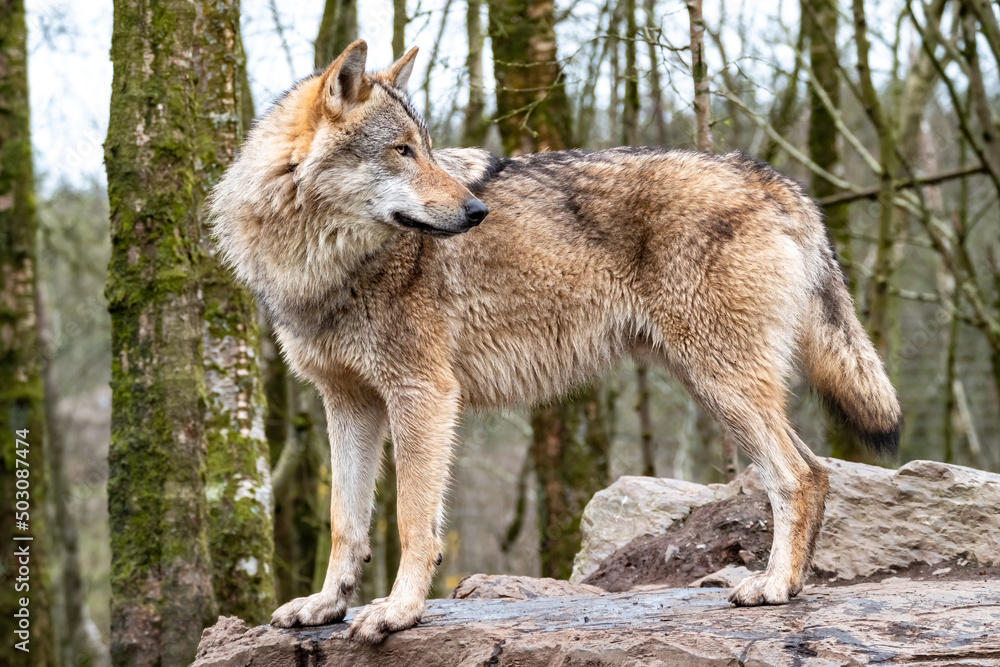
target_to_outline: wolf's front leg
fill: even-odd
[[[390,595],[386,598],[375,600],[358,612],[352,621],[349,632],[350,638],[367,643],[380,643],[389,633],[410,627],[420,620],[436,566],[440,564],[442,556],[443,500],[448,478],[453,441],[453,431],[459,408],[459,394],[456,384],[445,384],[434,389],[407,388],[404,394],[389,400],[390,422],[395,449],[397,481],[397,517],[402,554],[398,573]]]
[[[386,430],[387,419],[384,404],[376,394],[356,384],[320,387],[326,409],[331,455],[331,552],[322,592],[309,596],[295,599],[275,610],[270,624],[283,628],[339,622],[344,618],[351,598],[361,578],[363,562],[370,559],[369,532],[377,472]]]

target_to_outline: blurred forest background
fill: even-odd
[[[1000,25],[997,5],[986,0],[780,0],[774,3],[703,0],[313,0],[290,5],[266,0],[117,0],[88,3],[0,0],[0,218],[3,474],[2,539],[14,533],[14,429],[31,428],[34,551],[32,664],[188,664],[203,627],[224,613],[263,623],[278,604],[321,589],[329,549],[328,452],[322,410],[314,391],[290,376],[252,302],[215,263],[200,204],[233,155],[251,119],[293,81],[325,66],[356,37],[369,41],[369,66],[384,66],[414,44],[422,47],[410,88],[438,146],[483,145],[499,154],[637,144],[717,152],[744,150],[802,182],[822,206],[861,317],[899,390],[906,421],[899,464],[918,457],[1000,471]],[[661,371],[628,364],[560,403],[502,415],[467,415],[461,427],[450,505],[447,549],[434,591],[444,596],[465,574],[490,571],[567,578],[579,543],[579,516],[589,497],[622,475],[658,475],[706,483],[727,481],[743,467],[726,435]],[[373,557],[358,603],[389,593],[399,556],[391,459],[387,459],[372,526]],[[823,412],[803,384],[794,383],[789,408],[804,440],[819,454],[872,462]],[[16,604],[11,556],[5,546],[0,611],[8,619]],[[4,641],[0,664],[29,664]]]

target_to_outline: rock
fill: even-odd
[[[250,652],[246,646],[233,644],[233,638],[237,637],[242,638],[248,635],[249,629],[244,621],[235,617],[224,617],[220,616],[215,626],[205,629],[202,634],[196,659],[207,654],[219,655],[224,654],[231,656],[237,662],[233,664],[241,664],[241,658]]]
[[[746,567],[734,565],[728,565],[712,574],[699,578],[688,585],[689,588],[733,588],[745,579],[750,576],[751,572]]]
[[[194,667],[275,667],[287,665],[350,665],[358,667],[389,665],[437,666],[472,665],[533,667],[547,665],[614,665],[674,667],[833,665],[903,664],[936,667],[946,664],[996,667],[1000,652],[1000,605],[1000,579],[983,582],[906,582],[895,584],[866,583],[832,588],[812,587],[786,606],[736,608],[726,603],[727,589],[679,589],[522,600],[496,599],[429,600],[423,621],[414,628],[390,635],[379,647],[362,646],[346,640],[347,624],[287,630],[265,626],[249,628],[234,619],[223,619],[205,632]]]
[[[625,591],[640,585],[684,587],[694,580],[708,576],[729,565],[743,565],[749,561],[751,570],[760,570],[767,566],[773,531],[770,505],[763,491],[756,491],[748,495],[742,494],[694,508],[687,518],[668,527],[662,535],[641,537],[624,546],[600,563],[599,568],[582,582],[613,592]]]
[[[580,582],[595,571],[603,560],[637,537],[661,534],[676,522],[686,518],[693,508],[736,495],[741,487],[734,482],[728,485],[703,485],[671,479],[623,476],[609,487],[595,494],[586,507],[581,520],[582,540],[581,549],[576,556],[570,582]]]
[[[1000,475],[968,468],[926,461],[913,461],[896,470],[826,458],[822,460],[829,472],[831,488],[824,521],[813,562],[814,571],[825,579],[851,580],[916,565],[951,562],[1000,566]],[[760,488],[759,480],[752,466],[731,485],[702,487],[700,492],[687,483],[679,494],[671,485],[635,484],[609,487],[591,515],[591,521],[583,523],[584,545],[577,557],[575,571],[590,573],[578,580],[617,592],[636,585],[662,584],[679,586],[731,564],[758,570],[765,568],[772,535],[770,507]],[[668,507],[677,510],[672,521],[640,523],[644,535],[596,564],[592,561],[626,532],[609,510],[611,497],[621,507]],[[598,535],[612,534],[617,539],[602,542]],[[679,516],[686,503],[692,507],[687,516]],[[708,498],[701,506],[694,502]]]
[[[604,589],[594,586],[549,578],[536,578],[524,576],[475,574],[463,578],[447,598],[452,599],[501,599],[524,600],[545,597],[596,595],[604,593]]]
[[[908,566],[917,562],[933,564],[960,557],[988,565],[1000,564],[1000,475],[964,467],[927,461],[912,461],[896,471],[833,459],[822,459],[830,474],[831,492],[827,502],[826,516],[813,563],[814,570],[842,579],[868,576],[883,570]]]

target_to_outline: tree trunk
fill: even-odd
[[[314,389],[300,382],[289,372],[283,376],[285,384],[284,395],[286,436],[279,459],[274,468],[275,525],[275,579],[276,593],[279,604],[297,597],[307,596],[314,592],[312,585],[316,566],[315,561],[321,528],[316,519],[320,511],[329,511],[329,505],[321,509],[318,504],[319,498],[320,468],[329,465],[329,458],[322,459],[317,455],[320,448],[313,443],[317,435],[310,403],[314,396]]]
[[[27,31],[23,0],[0,0],[0,240],[0,332],[0,457],[2,464],[0,534],[5,542],[0,571],[0,613],[8,630],[0,648],[0,664],[40,666],[59,663],[58,639],[51,612],[52,591],[47,563],[51,555],[46,518],[47,481],[45,448],[46,442],[42,369],[47,360],[43,357],[37,325],[36,230],[27,66]],[[19,615],[28,613],[29,628],[20,627]],[[20,605],[22,599],[29,601],[27,607]]]
[[[656,130],[657,145],[666,146],[668,142],[668,133],[663,101],[663,93],[659,67],[660,63],[660,48],[655,42],[659,32],[659,26],[656,20],[655,5],[656,0],[644,0],[645,24],[646,38],[649,50],[650,68],[650,95],[652,99],[652,114]]]
[[[796,58],[795,65],[791,74],[788,78],[778,103],[773,106],[769,114],[770,125],[774,128],[779,136],[784,136],[792,125],[799,119],[798,84],[802,63],[801,58]],[[760,153],[760,159],[766,162],[772,162],[778,153],[780,145],[771,137],[765,144]],[[795,47],[796,51],[799,55],[804,51],[805,43],[804,21],[803,19]],[[806,11],[808,7],[807,0],[802,3],[801,10]]]
[[[600,388],[595,386],[578,395],[534,410],[532,414],[533,442],[532,453],[538,489],[538,520],[543,576],[567,578],[572,570],[572,562],[581,540],[579,525],[583,509],[593,494],[607,485],[609,440]],[[489,6],[497,94],[498,124],[504,148],[511,154],[562,149],[572,145],[571,111],[556,54],[553,5],[552,0],[525,0],[518,2],[491,0]]]
[[[348,45],[357,40],[358,34],[357,0],[325,0],[324,8],[318,33],[314,47],[314,65],[316,69],[325,69]]]
[[[606,29],[609,34],[608,38],[603,40],[594,40],[590,47],[591,52],[588,62],[586,78],[579,96],[579,102],[577,108],[576,139],[579,145],[588,145],[594,118],[596,114],[596,86],[603,63],[608,54],[613,39],[610,33],[615,29],[615,13],[612,9],[612,0],[606,0],[596,21],[599,33],[603,28],[605,16],[608,16],[608,25]]]
[[[704,43],[704,20],[702,14],[702,0],[687,0],[686,4],[689,16],[690,28],[690,49],[692,61],[691,67],[694,86],[694,108],[696,127],[696,146],[699,151],[712,153],[712,141],[710,121],[711,110],[707,64]],[[733,436],[720,425],[723,474],[726,482],[734,480],[739,472],[737,445]],[[706,427],[710,421],[700,414],[697,423],[701,438],[706,445],[713,440],[712,434],[714,430]],[[699,413],[703,410],[698,406]]]
[[[710,101],[708,71],[704,43],[704,22],[702,14],[702,0],[687,0],[686,4],[689,16],[691,64],[694,87],[694,109],[696,124],[696,146],[699,151],[712,152],[712,145],[710,121]]]
[[[809,158],[828,172],[834,173],[841,160],[837,144],[838,132],[831,112],[823,102],[815,87],[822,88],[834,108],[839,108],[840,90],[838,54],[835,48],[839,15],[835,0],[803,0],[801,9],[802,33],[807,41],[811,74],[814,78],[809,89],[810,110],[808,133]],[[852,261],[851,233],[849,227],[848,208],[845,204],[826,207],[826,223],[838,254],[844,261],[844,268],[851,292],[855,291],[855,279]],[[826,436],[832,457],[854,461],[868,461],[866,451],[856,437],[835,417],[826,416]],[[817,199],[837,194],[842,191],[823,176],[812,175],[812,195]]]
[[[650,394],[648,384],[648,367],[641,363],[636,366],[637,390],[637,403],[636,410],[638,415],[640,427],[640,438],[642,462],[642,475],[647,476],[655,476],[655,456],[650,409]]]
[[[484,118],[485,103],[483,85],[482,54],[484,41],[481,23],[481,14],[482,0],[467,0],[466,19],[468,50],[466,65],[468,80],[468,102],[465,109],[462,142],[466,146],[477,146],[483,143],[489,127]]]
[[[895,132],[881,104],[879,95],[872,82],[869,61],[869,45],[863,0],[853,0],[854,33],[856,45],[858,69],[863,106],[874,126],[878,138],[881,167],[876,257],[873,277],[869,285],[867,305],[868,333],[873,342],[885,359],[887,337],[890,329],[889,292],[895,231],[894,201],[896,189],[897,162]]]
[[[610,84],[608,104],[608,136],[607,143],[614,146],[614,136],[617,131],[620,120],[620,92],[621,80],[620,35],[624,3],[617,3],[610,19],[608,34],[606,39],[609,54]]]
[[[393,59],[397,60],[403,56],[405,51],[405,29],[410,19],[407,14],[407,5],[406,0],[393,0],[393,22],[392,43]]]
[[[625,17],[625,61],[624,84],[624,108],[622,128],[622,143],[626,145],[640,145],[639,122],[640,101],[639,96],[638,73],[636,63],[636,44],[638,37],[638,30],[636,22],[636,7],[635,0],[623,0]]]
[[[232,161],[243,132],[241,101],[241,74],[246,61],[240,47],[239,0],[196,0],[194,73],[198,87],[197,119],[199,148],[196,192],[204,257],[202,292],[204,304],[203,347],[206,395],[205,427],[207,444],[207,499],[209,515],[209,543],[213,569],[213,587],[220,614],[237,616],[252,624],[265,623],[276,605],[273,584],[273,525],[270,469],[263,423],[266,412],[260,363],[261,356],[255,305],[247,289],[233,283],[230,273],[219,264],[200,202]]]
[[[591,387],[573,399],[535,409],[530,417],[533,433],[532,449],[538,488],[537,498],[539,522],[541,576],[567,580],[572,572],[573,560],[581,545],[580,522],[584,508],[594,494],[608,484],[610,442],[604,425],[605,419],[598,387]]]
[[[559,150],[574,144],[570,108],[559,63],[556,58],[556,38],[554,28],[554,8],[552,0],[489,0],[490,35],[492,39],[497,97],[497,122],[505,152],[512,155],[547,150]]]
[[[810,66],[816,84],[824,91],[834,107],[839,108],[840,90],[838,54],[835,46],[838,26],[838,8],[835,0],[803,0],[802,13],[802,30],[808,42]],[[841,159],[837,144],[837,132],[833,117],[814,88],[810,86],[810,115],[808,133],[809,156],[814,162],[829,172],[834,172]],[[853,256],[846,206],[834,206],[826,209],[827,223],[839,256],[846,260],[845,270],[853,293],[855,284],[854,272],[850,264]],[[813,175],[812,180],[813,197],[820,198],[839,193],[840,189],[821,175]]]
[[[61,665],[87,664],[96,666],[110,664],[110,655],[92,642],[90,615],[80,566],[77,523],[68,506],[73,497],[64,462],[66,442],[58,417],[59,391],[55,382],[53,362],[57,353],[53,344],[44,284],[38,284],[37,319],[43,357],[48,361],[42,368],[47,440],[47,457],[53,523],[51,532],[52,556],[60,562],[58,584],[58,614],[53,614],[62,630],[58,634]]]
[[[242,132],[245,134],[251,126],[256,116],[254,102],[251,88],[249,83],[248,70],[246,63],[246,54],[243,44],[241,32],[237,32],[236,48],[241,55],[238,71],[238,86],[239,112],[242,125]]]
[[[623,145],[639,145],[639,119],[640,105],[637,68],[636,63],[636,43],[639,36],[635,18],[636,7],[635,0],[623,0],[626,30],[625,41],[625,86],[622,140]],[[648,386],[648,366],[640,361],[636,366],[637,398],[636,410],[640,425],[640,442],[644,476],[655,476],[655,469],[652,428],[650,412],[650,394]],[[657,64],[654,58],[652,65],[655,70]]]
[[[392,589],[398,569],[401,556],[401,550],[397,519],[397,481],[392,441],[387,440],[384,444],[381,471],[376,487],[376,501],[370,533],[370,539],[373,546],[372,561],[375,567],[366,567],[363,577],[361,596],[366,599],[385,597]]]
[[[451,7],[452,0],[445,0],[436,37],[434,41],[426,67],[422,88],[424,95],[424,108],[423,119],[429,128],[433,128],[431,88],[431,82],[440,51],[440,46],[443,40],[445,30],[447,26],[447,22]]]
[[[112,559],[111,572],[112,660],[119,665],[187,665],[193,660],[201,632],[216,616],[208,542],[208,513],[205,495],[206,456],[205,407],[207,400],[202,354],[204,310],[199,280],[203,259],[198,211],[200,200],[195,161],[199,148],[196,81],[190,72],[198,38],[194,30],[199,7],[184,0],[116,0],[111,54],[114,66],[111,114],[105,151],[111,221],[112,249],[106,291],[112,323],[112,419],[108,489]]]

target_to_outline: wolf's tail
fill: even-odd
[[[800,354],[809,383],[816,389],[833,415],[839,418],[876,454],[894,456],[898,449],[902,415],[897,396],[879,356],[857,317],[841,270],[832,253],[826,259],[820,282],[813,291],[808,315],[802,333]]]

